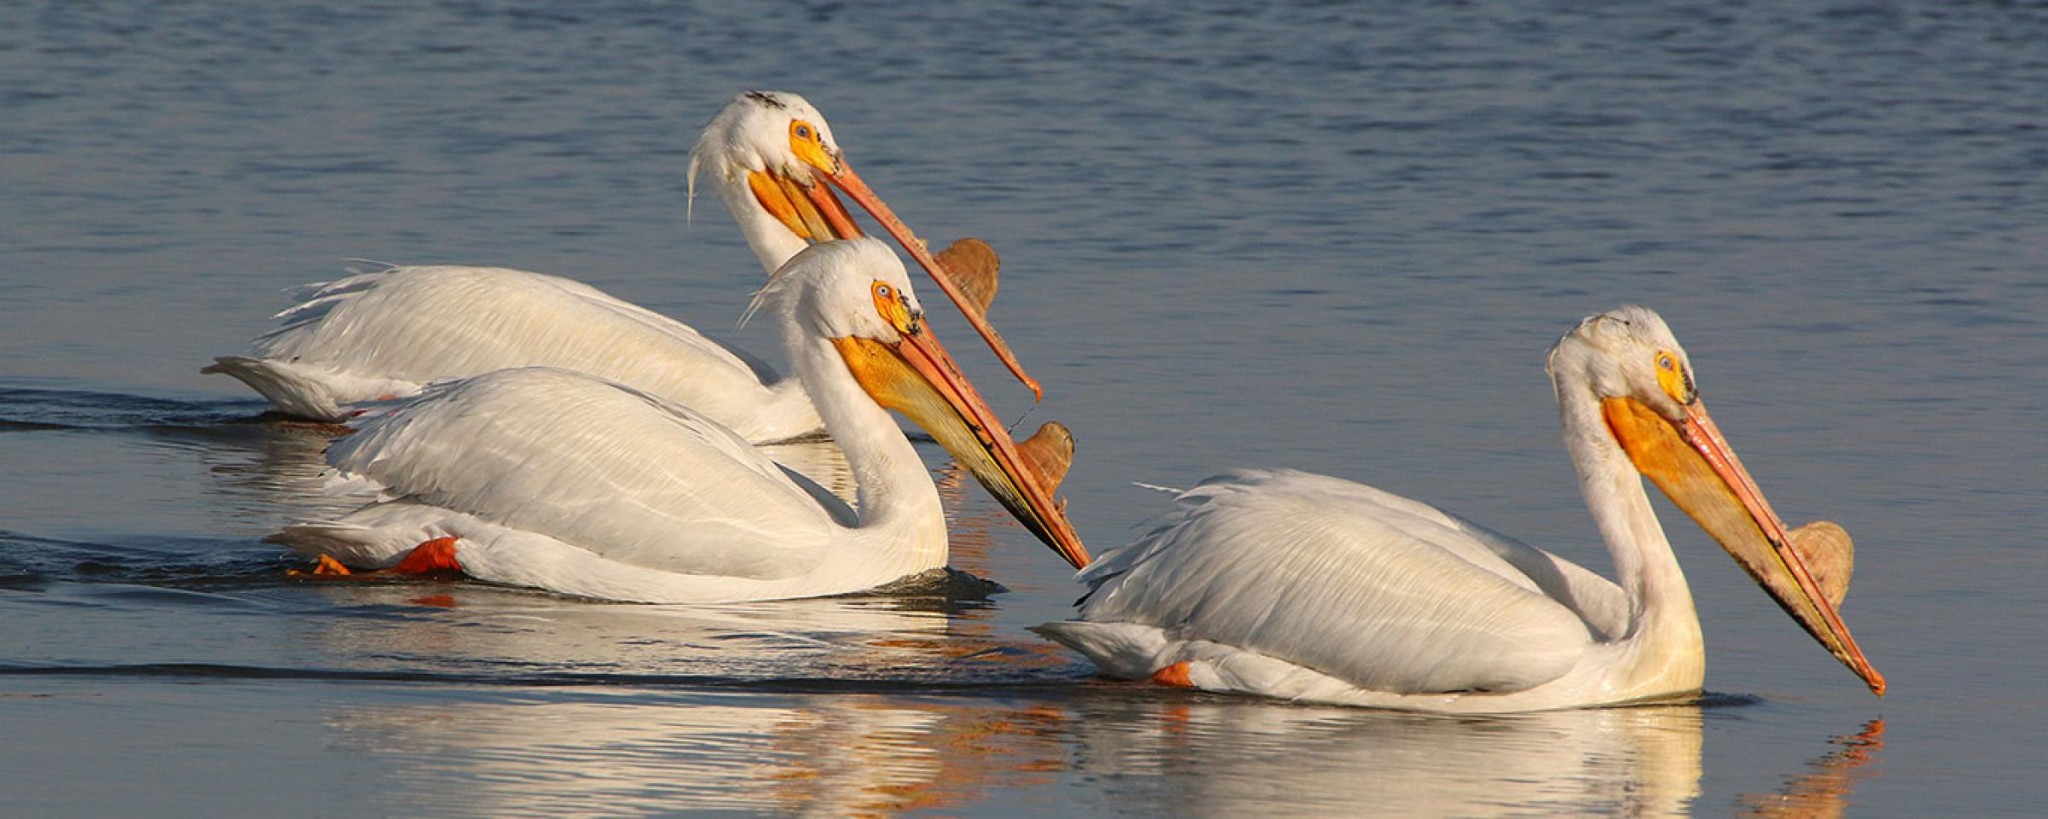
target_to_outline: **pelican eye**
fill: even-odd
[[[1668,351],[1661,351],[1656,355],[1657,378],[1660,388],[1674,400],[1682,404],[1692,404],[1697,398],[1697,390],[1689,369],[1679,362],[1674,354]]]
[[[871,292],[878,314],[900,333],[906,335],[917,335],[921,325],[922,311],[911,307],[907,293],[898,290],[886,282],[876,281],[871,286]]]
[[[791,151],[802,161],[828,173],[838,173],[840,167],[836,152],[824,144],[820,131],[813,124],[803,120],[792,120],[789,130]]]

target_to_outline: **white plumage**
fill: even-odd
[[[945,564],[948,545],[940,500],[924,463],[870,390],[933,391],[971,398],[904,409],[943,442],[961,441],[947,429],[973,423],[987,428],[992,413],[961,383],[919,387],[908,370],[880,369],[849,361],[847,350],[883,351],[882,356],[934,355],[952,364],[925,327],[902,264],[880,241],[858,240],[821,245],[801,253],[774,277],[761,298],[775,304],[790,356],[857,479],[858,508],[776,463],[705,413],[582,373],[554,368],[511,368],[441,385],[390,411],[365,417],[329,450],[333,466],[384,486],[390,498],[333,521],[290,526],[275,539],[305,553],[328,554],[357,566],[389,566],[423,541],[453,537],[460,569],[476,578],[594,598],[655,602],[719,602],[811,596],[863,590]],[[1051,496],[1020,476],[1013,445],[999,427],[982,449],[955,448],[953,453],[1005,499],[1035,533],[1084,564],[1085,553]]]
[[[723,346],[683,324],[573,280],[513,269],[458,266],[398,267],[301,289],[301,303],[279,314],[286,325],[255,340],[252,356],[223,356],[204,371],[229,374],[262,393],[283,414],[329,421],[345,420],[357,402],[416,394],[426,383],[509,367],[546,366],[582,371],[695,408],[751,441],[764,443],[819,431],[820,421],[798,382],[780,377],[762,361]],[[817,109],[795,94],[755,92],[741,95],[711,120],[693,152],[691,175],[706,174],[767,271],[773,271],[811,242],[860,235],[828,187],[835,184],[876,217],[951,292],[952,284],[921,244],[853,174]],[[981,305],[962,306],[981,330]]]
[[[268,397],[278,412],[332,422],[347,419],[358,402],[417,394],[424,384],[512,367],[549,366],[580,371],[692,406],[752,441],[780,440],[818,431],[821,423],[798,382],[778,376],[769,365],[709,339],[688,326],[570,279],[505,268],[450,266],[398,267],[314,287],[303,304],[283,315],[290,324],[255,341],[256,358],[222,357],[212,370],[237,376]]]
[[[1644,308],[1625,308],[1587,319],[1559,342],[1550,359],[1565,434],[1588,504],[1615,559],[1619,583],[1427,505],[1353,482],[1295,471],[1249,470],[1213,477],[1179,496],[1177,508],[1129,546],[1106,554],[1079,575],[1092,589],[1080,607],[1080,620],[1042,625],[1040,632],[1085,654],[1111,675],[1294,699],[1443,712],[1525,711],[1690,696],[1703,681],[1703,644],[1690,592],[1641,483],[1639,468],[1693,515],[1817,637],[1880,693],[1883,685],[1790,548],[1792,541],[1697,403],[1686,358],[1662,320]]]

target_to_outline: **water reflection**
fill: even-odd
[[[1831,742],[1836,748],[1808,763],[1806,772],[1789,778],[1780,791],[1770,794],[1748,794],[1741,799],[1744,816],[1767,817],[1839,817],[1846,813],[1852,788],[1874,774],[1865,767],[1873,762],[1884,745],[1884,720],[1876,719],[1865,724],[1858,733],[1831,738]]]
[[[763,445],[757,447],[773,460],[811,480],[851,505],[857,502],[857,487],[850,467],[841,449],[829,440],[805,440]]]
[[[1683,816],[1700,798],[1702,718],[1698,705],[1611,709],[1481,718],[1457,718],[1230,701],[1194,701],[1112,686],[1078,699],[961,698],[899,693],[761,695],[585,690],[542,698],[506,696],[428,706],[352,706],[325,717],[346,750],[390,758],[407,770],[407,803],[458,790],[467,813],[741,809],[781,813],[852,815],[969,808],[1013,789],[1041,787],[1077,777],[1100,787],[1101,809],[1157,815],[1469,815],[1513,813]],[[1875,722],[1789,780],[1782,794],[1744,797],[1749,816],[1838,816],[1883,730]]]
[[[949,554],[948,565],[964,572],[980,577],[991,576],[990,551],[995,541],[994,529],[1007,523],[1021,533],[1022,529],[1004,510],[986,503],[976,504],[969,502],[970,493],[981,491],[969,472],[956,461],[949,461],[935,471],[934,480],[947,514]]]
[[[1108,795],[1116,804],[1143,806],[1144,812],[1184,815],[1334,815],[1366,811],[1379,815],[1469,815],[1515,813],[1626,815],[1687,815],[1701,796],[1703,725],[1701,705],[1686,705],[1580,710],[1491,717],[1464,718],[1247,702],[1203,697],[1191,702],[1095,700],[1081,706],[1070,725],[1078,747],[1071,764],[1078,773],[1109,781]],[[1748,816],[1836,816],[1846,810],[1853,788],[1870,775],[1862,769],[1882,746],[1882,720],[1869,723],[1859,733],[1830,740],[1838,748],[1810,762],[1776,794],[1744,796]]]
[[[287,422],[238,423],[162,432],[158,436],[175,434],[203,438],[206,445],[192,449],[213,480],[207,484],[222,512],[239,519],[266,522],[265,533],[283,522],[339,516],[375,498],[366,487],[343,488],[332,482],[334,471],[325,464],[324,449],[341,427]]]
[[[941,572],[881,595],[706,606],[671,606],[593,603],[471,583],[316,583],[310,588],[323,597],[325,616],[297,623],[304,643],[322,656],[305,661],[318,667],[392,671],[502,682],[554,681],[729,687],[775,682],[809,687],[955,685],[1023,680],[1071,664],[1041,641],[998,634],[988,621],[993,611],[973,598],[978,586]]]
[[[1161,812],[1188,815],[1271,815],[1276,809],[1312,815],[1367,810],[1379,814],[1466,815],[1519,811],[1644,815],[1683,814],[1700,792],[1702,721],[1697,705],[1588,710],[1481,718],[1453,718],[1357,710],[1221,701],[1182,703],[1124,703],[1093,707],[1077,722],[1079,770],[1115,779],[1111,791],[1119,800],[1157,805]]]
[[[586,698],[343,709],[325,716],[342,749],[392,758],[406,771],[395,795],[434,814],[435,801],[464,815],[553,815],[726,810],[805,815],[879,815],[914,809],[944,809],[982,802],[992,788],[1044,785],[1063,764],[1062,716],[1056,709],[866,696],[724,697],[609,696],[594,692]]]
[[[928,599],[948,594],[817,599],[718,606],[658,606],[593,604],[471,584],[322,585],[338,614],[307,634],[323,666],[432,674],[455,687],[438,689],[432,705],[408,704],[397,698],[330,711],[325,718],[341,750],[386,758],[404,771],[393,793],[411,807],[437,804],[467,815],[602,813],[731,810],[834,815],[879,814],[980,803],[991,788],[1040,785],[1062,768],[1064,711],[1044,704],[1015,705],[932,695],[934,685],[948,688],[1034,681],[1071,663],[1039,642],[994,637],[983,609],[943,610]]]

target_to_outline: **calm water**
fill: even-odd
[[[925,811],[944,814],[1490,813],[1988,815],[2039,811],[2048,660],[2036,633],[2048,603],[2039,539],[2048,484],[2048,11],[2037,4],[1502,5],[966,4],[934,9],[596,2],[563,13],[496,1],[410,5],[55,2],[0,5],[0,792],[25,815],[307,815]],[[355,259],[506,264],[576,276],[764,352],[775,347],[764,325],[732,329],[759,271],[715,201],[685,219],[686,151],[710,113],[748,87],[796,90],[820,105],[866,178],[926,237],[982,236],[1003,252],[1008,282],[994,317],[1049,393],[1035,410],[988,356],[952,345],[1012,416],[1067,421],[1082,444],[1067,490],[1078,527],[1098,551],[1122,543],[1164,500],[1131,481],[1184,485],[1233,464],[1291,466],[1360,479],[1432,501],[1607,570],[1562,454],[1542,352],[1581,315],[1632,300],[1660,309],[1687,345],[1721,425],[1789,520],[1836,519],[1857,535],[1861,561],[1846,615],[1894,692],[1873,699],[1681,520],[1671,525],[1704,611],[1711,695],[1699,706],[1448,720],[1193,695],[1106,682],[1024,629],[1065,615],[1077,592],[1059,563],[975,490],[951,491],[958,568],[1009,588],[993,596],[966,582],[899,596],[699,609],[592,604],[470,584],[339,587],[286,581],[290,559],[258,538],[286,522],[351,506],[321,493],[318,433],[249,421],[259,403],[197,367],[267,328],[288,287],[337,275]]]

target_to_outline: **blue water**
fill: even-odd
[[[0,741],[0,793],[23,815],[491,815],[707,811],[944,814],[1701,814],[2022,815],[2038,811],[2048,657],[2032,630],[2048,607],[2038,508],[2048,491],[2048,7],[2022,3],[1625,4],[901,4],[292,4],[56,2],[0,5]],[[474,584],[327,585],[286,579],[292,559],[259,538],[290,521],[350,508],[321,492],[321,432],[253,420],[261,404],[199,366],[268,329],[290,286],[340,275],[357,260],[504,264],[578,277],[761,352],[776,346],[763,325],[735,328],[759,269],[715,201],[686,210],[686,152],[709,115],[746,88],[796,90],[822,108],[861,174],[926,238],[987,238],[1005,258],[995,321],[1049,393],[1037,408],[970,344],[952,348],[1009,416],[1072,426],[1081,448],[1066,490],[1078,528],[1097,552],[1120,544],[1165,501],[1132,481],[1182,486],[1230,465],[1292,466],[1362,480],[1430,501],[1607,571],[1561,450],[1542,352],[1582,315],[1629,301],[1658,308],[1686,345],[1719,423],[1788,520],[1836,519],[1858,537],[1859,565],[1845,615],[1893,691],[1873,699],[1678,517],[1666,514],[1703,612],[1711,692],[1701,705],[1455,720],[1250,701],[1110,683],[1024,629],[1066,615],[1077,592],[1060,563],[924,447],[947,492],[960,578],[900,595],[703,609],[602,605]]]

